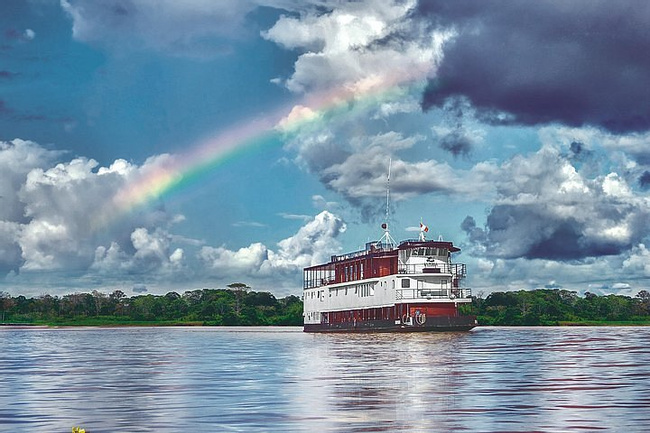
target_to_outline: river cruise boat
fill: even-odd
[[[363,250],[341,255],[334,255],[328,263],[307,267],[303,271],[304,332],[369,332],[468,331],[477,325],[476,317],[459,314],[459,305],[471,302],[471,289],[461,287],[466,274],[466,264],[452,263],[452,254],[461,250],[450,242],[442,240],[426,240],[425,234],[429,229],[421,222],[419,239],[406,240],[396,244],[391,237],[386,224],[381,224],[385,234],[379,241],[367,243]]]

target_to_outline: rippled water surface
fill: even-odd
[[[329,335],[303,334],[299,328],[154,328],[0,329],[0,431],[69,432],[72,426],[83,426],[88,432],[269,431],[338,431],[342,432],[379,431],[647,431],[650,421],[650,328],[610,327],[572,328],[478,328],[469,333]]]

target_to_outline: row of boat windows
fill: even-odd
[[[367,283],[344,287],[340,287],[335,289],[329,290],[329,297],[342,295],[346,296],[352,293],[360,297],[374,296],[375,292],[374,284]],[[312,299],[315,297],[322,300],[325,298],[324,290],[318,291],[311,291],[307,296]],[[407,278],[401,278],[401,288],[411,288],[411,279]],[[395,280],[391,280],[391,288],[395,290]],[[440,284],[446,288],[447,280],[442,280]],[[387,282],[381,282],[382,286],[387,284]]]
[[[423,248],[415,248],[408,250],[414,256],[435,256],[448,257],[449,253],[448,249],[444,248],[430,248],[432,247],[427,248],[421,247]]]
[[[343,295],[347,296],[349,294],[353,293],[359,297],[363,297],[374,296],[375,292],[374,284],[366,283],[348,287],[343,287],[334,289],[329,291],[329,297]],[[324,291],[323,290],[319,291],[311,291],[307,296],[312,299],[316,297],[318,299],[324,300]],[[394,286],[394,280],[393,282],[393,288]]]
[[[344,268],[345,281],[355,280],[364,278],[364,264],[362,263],[357,264],[353,264],[345,267]]]
[[[349,287],[337,288],[333,290],[330,290],[329,295],[330,297],[335,296],[339,296],[339,294],[346,295],[346,296],[353,291],[355,295],[361,297],[374,296],[375,289],[374,288],[374,284],[366,283]]]
[[[351,293],[353,293],[360,297],[374,296],[375,292],[374,284],[366,283],[353,286],[343,287],[337,288],[329,291],[329,297],[342,295],[346,296]],[[311,291],[307,296],[312,299],[315,297],[324,300],[324,289],[319,291]],[[407,278],[401,278],[401,288],[411,288],[411,279]],[[391,288],[395,290],[395,280],[391,280]],[[446,287],[447,281],[443,280],[441,284]],[[381,285],[386,284],[386,282],[382,282]]]
[[[327,312],[320,313],[320,322],[325,324],[332,323],[330,324],[351,323],[362,322],[368,320],[389,320],[394,318],[396,313],[396,307],[381,307],[377,308],[370,308],[358,310]],[[311,320],[318,320],[318,313],[308,313],[308,318]]]
[[[308,294],[308,298],[309,296],[312,300],[315,297],[319,299],[323,299],[324,297],[324,291],[322,290],[320,291],[313,291]]]
[[[358,287],[358,288],[355,285],[355,292],[357,292],[357,288],[358,289],[358,294],[361,298],[362,297],[374,296],[375,292],[374,285],[368,284],[363,284]]]

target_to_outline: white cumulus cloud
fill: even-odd
[[[120,159],[104,168],[92,159],[78,158],[57,163],[64,153],[49,151],[36,143],[20,140],[11,142],[0,142],[0,165],[3,175],[0,179],[0,272],[4,275],[11,271],[15,273],[50,271],[71,271],[82,273],[91,270],[142,272],[181,266],[184,258],[182,250],[171,251],[171,235],[164,229],[179,220],[178,216],[170,215],[159,209],[145,209],[134,214],[119,213],[112,199],[129,183],[161,164],[165,157],[152,158],[139,167]]]
[[[295,92],[310,92],[343,87],[355,93],[363,93],[374,88],[380,88],[400,82],[425,78],[433,74],[442,58],[442,45],[453,35],[442,32],[432,32],[411,19],[410,13],[416,5],[416,1],[386,1],[369,0],[356,2],[337,3],[335,8],[325,13],[315,10],[304,13],[298,17],[282,16],[272,28],[262,34],[266,38],[287,48],[303,50],[294,66],[294,73],[286,81],[286,87]]]
[[[127,242],[124,249],[116,242],[112,242],[108,248],[104,246],[98,246],[95,251],[92,269],[105,274],[120,272],[127,274],[144,274],[154,271],[159,274],[172,272],[181,269],[184,265],[184,252],[183,248],[177,248],[171,253],[171,242],[173,237],[165,230],[159,227],[152,231],[142,227],[138,227],[130,234],[130,242]]]
[[[328,260],[330,256],[340,250],[340,245],[337,238],[346,228],[345,223],[337,216],[327,211],[323,211],[299,229],[296,234],[279,242],[277,251],[272,250],[260,243],[254,243],[248,246],[233,250],[222,247],[216,247],[204,246],[199,253],[199,258],[216,277],[227,279],[248,277],[253,278],[267,278],[275,276],[279,281],[281,276],[292,278],[299,276],[303,267],[319,263]]]

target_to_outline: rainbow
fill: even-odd
[[[241,154],[256,144],[267,142],[275,133],[271,117],[266,117],[239,125],[198,144],[192,149],[184,154],[172,155],[160,162],[155,164],[134,181],[125,185],[113,198],[112,202],[119,212],[124,213],[173,191],[182,189],[183,186],[193,182],[206,172],[215,169]]]
[[[186,185],[196,182],[202,175],[215,169],[251,150],[262,148],[270,143],[281,143],[307,125],[328,119],[339,114],[347,113],[352,109],[362,110],[386,100],[409,92],[412,86],[422,86],[424,77],[417,73],[396,75],[392,77],[370,77],[360,83],[354,88],[344,87],[311,96],[292,108],[282,107],[270,114],[241,123],[197,144],[187,152],[170,156],[159,163],[154,164],[120,189],[110,201],[111,214],[125,214],[140,206],[181,189]],[[107,219],[108,215],[105,209],[102,219]]]

